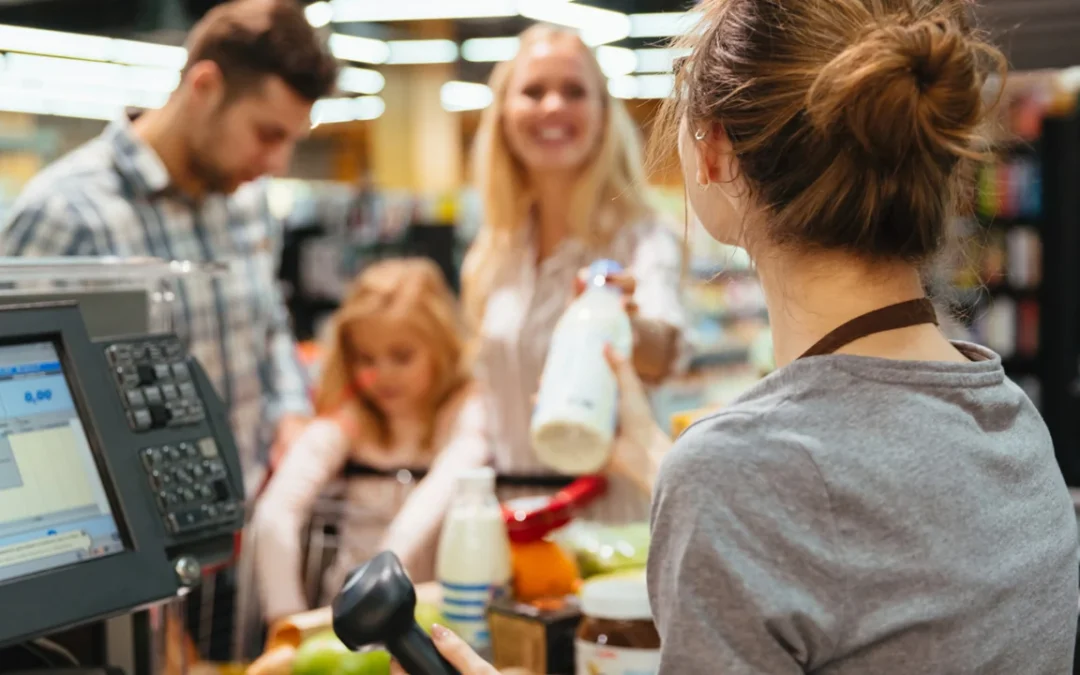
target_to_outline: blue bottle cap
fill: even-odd
[[[625,270],[618,262],[608,259],[598,259],[589,266],[587,274],[587,279],[590,286],[602,286],[606,284],[607,277],[621,273]]]

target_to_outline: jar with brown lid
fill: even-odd
[[[594,580],[585,584],[581,592],[581,609],[584,616],[579,626],[575,643],[575,675],[651,675],[659,672],[661,641],[651,616],[645,577],[637,575]]]

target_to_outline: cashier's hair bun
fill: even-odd
[[[840,250],[866,258],[923,262],[942,249],[950,216],[963,199],[968,163],[982,158],[981,125],[995,97],[983,93],[990,73],[1004,74],[1004,58],[975,30],[971,0],[703,0],[700,25],[674,45],[691,51],[677,68],[674,95],[666,102],[654,132],[653,161],[665,157],[677,140],[681,121],[691,130],[721,127],[732,143],[737,178],[748,188],[753,215],[743,233],[747,247],[766,239],[771,244],[807,250]]]
[[[947,161],[966,156],[971,152],[982,109],[982,83],[976,49],[963,33],[942,19],[924,19],[910,24],[886,24],[871,29],[825,65],[808,91],[807,111],[814,126],[820,133],[851,137],[872,159],[892,162],[921,161],[925,153]]]

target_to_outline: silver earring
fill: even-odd
[[[700,129],[695,132],[694,136],[695,140],[700,141],[704,140],[707,135],[706,131]]]

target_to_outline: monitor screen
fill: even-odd
[[[0,583],[123,551],[125,546],[53,342],[38,342],[0,347]]]

